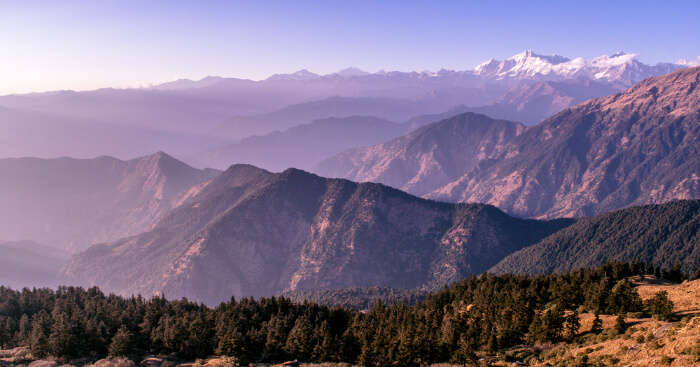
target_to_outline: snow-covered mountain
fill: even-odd
[[[511,79],[534,79],[542,81],[572,79],[586,79],[616,83],[627,86],[633,84],[649,77],[665,74],[684,67],[684,65],[668,63],[661,63],[654,65],[648,65],[638,61],[638,54],[628,54],[621,51],[611,55],[604,55],[588,60],[581,57],[571,59],[558,55],[539,55],[530,50],[526,50],[507,59],[502,61],[491,59],[477,66],[474,71],[475,74],[485,78],[498,80]]]

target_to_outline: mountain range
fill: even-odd
[[[108,244],[97,245],[75,256],[63,271],[70,281],[86,285],[99,285],[105,289],[125,294],[162,294],[174,298],[185,297],[213,304],[232,297],[273,295],[283,291],[381,285],[400,288],[439,287],[468,275],[486,270],[505,256],[571,224],[571,220],[541,221],[513,218],[491,206],[479,204],[448,204],[421,199],[383,185],[324,178],[293,168],[276,174],[246,165],[234,165],[181,206],[162,218],[151,231]]]
[[[160,152],[149,156],[127,161],[106,157],[91,159],[74,159],[68,158],[48,159],[24,158],[0,160],[0,171],[2,175],[0,182],[0,233],[6,241],[32,240],[68,251],[82,250],[95,243],[114,240],[148,230],[163,215],[197,190],[198,185],[206,182],[216,175],[219,171],[194,169],[164,153]]]
[[[456,202],[478,202],[489,203],[518,216],[551,218],[556,217],[590,215],[638,204],[662,202],[674,199],[691,199],[699,196],[700,148],[700,90],[696,87],[700,79],[700,68],[690,68],[646,80],[625,91],[568,108],[537,125],[511,134],[483,134],[483,126],[502,126],[506,123],[471,114],[451,118],[380,145],[347,151],[320,163],[314,171],[326,176],[347,178],[352,180],[382,182],[428,198]],[[468,137],[475,140],[454,152],[448,151],[455,142],[464,141]],[[461,131],[447,134],[443,131]]]
[[[316,120],[308,124],[298,125],[285,130],[258,136],[252,136],[233,143],[198,154],[188,159],[199,165],[225,169],[233,162],[249,164],[274,171],[280,171],[292,167],[303,169],[309,169],[321,161],[345,150],[359,146],[368,146],[380,143],[407,132],[408,126],[371,116],[351,116],[340,118],[328,118]]]
[[[353,68],[326,75],[318,75],[304,70],[290,74],[279,74],[260,81],[212,76],[196,81],[184,79],[144,88],[118,89],[108,88],[90,91],[66,91],[0,96],[0,144],[0,157],[28,156],[50,158],[65,156],[84,158],[106,155],[129,160],[162,149],[177,157],[189,159],[217,147],[233,144],[247,137],[281,131],[319,119],[367,115],[400,123],[420,115],[439,114],[461,106],[497,119],[508,119],[532,125],[571,105],[613,93],[645,78],[686,66],[673,64],[645,65],[632,54],[604,56],[588,61],[578,58],[571,60],[558,56],[542,56],[527,50],[504,61],[489,61],[472,70],[442,70],[435,72],[383,72],[369,73]],[[203,167],[212,166],[215,162],[193,161]]]
[[[347,151],[320,163],[314,170],[321,175],[329,177],[341,177],[362,182],[380,182],[417,195],[425,195],[448,184],[465,172],[469,172],[482,160],[488,159],[499,153],[509,141],[525,131],[525,126],[516,122],[492,119],[484,115],[467,112],[423,127],[408,134],[379,145]]]
[[[517,60],[524,66],[546,62],[561,66],[519,76],[495,73],[491,78],[505,93],[493,105],[477,107],[463,105],[443,110],[427,108],[443,94],[415,101],[416,110],[400,111],[407,99],[393,99],[397,122],[370,116],[327,117],[352,112],[352,105],[386,112],[385,97],[337,96],[246,116],[249,132],[264,126],[280,130],[238,140],[225,137],[220,123],[206,123],[210,131],[197,135],[225,142],[187,157],[220,167],[245,160],[278,172],[289,166],[314,167],[319,176],[293,167],[277,173],[247,164],[234,164],[223,172],[213,169],[197,169],[162,152],[129,160],[103,156],[92,159],[13,158],[0,160],[0,234],[5,251],[18,264],[47,280],[66,259],[60,255],[27,263],[35,248],[54,248],[76,252],[61,270],[61,282],[99,287],[122,294],[164,294],[170,298],[186,297],[212,305],[228,298],[353,287],[382,287],[432,290],[467,276],[487,271],[540,273],[600,264],[611,259],[644,261],[665,266],[677,260],[688,273],[697,267],[697,199],[700,195],[700,91],[700,68],[687,68],[651,78],[606,97],[582,101],[590,91],[605,92],[625,83],[623,78],[612,84],[609,75],[638,75],[631,72],[612,73],[576,80],[554,78],[570,60],[527,54]],[[350,69],[344,75],[320,76],[307,72],[272,78],[263,84],[295,85],[395,77],[409,87],[417,75],[369,74]],[[145,92],[204,95],[228,82],[214,78],[203,83],[182,81]],[[544,114],[554,104],[564,109],[534,126],[488,116],[511,109]],[[159,121],[150,126],[162,132],[188,135],[186,129]],[[40,114],[44,113],[0,107],[0,113]],[[128,136],[131,122],[113,125]],[[425,83],[430,87],[450,73],[441,74]],[[492,90],[487,83],[469,92]],[[458,78],[479,78],[474,71]],[[304,118],[324,117],[304,125]]]
[[[683,66],[671,63],[661,63],[654,65],[646,65],[639,61],[636,54],[630,54],[620,51],[611,55],[604,55],[588,60],[580,57],[572,59],[558,55],[538,55],[531,50],[527,50],[502,61],[491,59],[475,67],[474,73],[482,77],[497,79],[538,79],[543,80],[587,79],[610,82],[621,86],[628,87],[648,77],[665,74],[677,70]]]

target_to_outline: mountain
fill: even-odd
[[[618,89],[609,84],[582,79],[578,80],[552,81],[523,81],[513,86],[492,104],[477,107],[457,106],[438,114],[429,114],[416,116],[410,119],[406,123],[410,130],[466,112],[471,112],[483,114],[495,119],[502,119],[521,122],[527,125],[533,125],[569,107],[583,102],[587,100],[617,93]]]
[[[0,160],[0,203],[0,232],[6,240],[30,239],[68,250],[79,250],[97,242],[110,241],[147,230],[164,214],[178,205],[190,192],[211,179],[219,171],[195,169],[163,153],[156,154],[128,161],[123,161],[108,157],[89,159],[60,158],[56,159],[21,158]]]
[[[576,80],[523,82],[519,83],[511,88],[493,104],[485,106],[465,109],[472,112],[481,113],[493,118],[510,120],[522,122],[528,125],[533,125],[571,106],[581,103],[590,99],[597,98],[617,93],[618,89],[608,83],[604,83],[583,79]]]
[[[531,217],[556,217],[590,215],[639,204],[664,202],[674,199],[700,198],[700,89],[696,87],[700,81],[700,67],[680,70],[667,75],[648,79],[621,93],[598,99],[567,109],[531,128],[510,141],[493,159],[483,162],[460,178],[426,196],[442,200],[491,203],[515,215]]]
[[[480,162],[498,155],[506,143],[525,130],[523,125],[515,122],[500,120],[495,120],[483,115],[472,113],[464,113],[424,127],[388,142],[370,147],[353,149],[339,154],[322,162],[315,168],[315,172],[327,177],[340,177],[362,182],[380,182],[417,195],[425,195],[446,185],[470,171]]]
[[[272,295],[285,291],[375,286],[410,288],[421,286],[437,287],[461,278],[468,274],[482,272],[508,254],[529,245],[571,223],[568,219],[550,222],[512,218],[492,206],[477,204],[450,204],[424,200],[382,185],[324,178],[294,169],[275,174],[247,165],[234,165],[215,179],[186,203],[162,218],[151,231],[108,244],[96,245],[73,257],[63,272],[70,280],[87,285],[93,284],[124,294],[163,294],[171,298],[185,297],[213,304],[231,297]]]
[[[570,59],[559,55],[553,55],[549,56],[536,54],[531,50],[527,50],[502,61],[491,59],[477,66],[474,71],[476,75],[487,78],[499,80],[518,79],[535,79],[540,81],[574,79],[585,79],[612,83],[622,86],[630,86],[644,79],[668,73],[680,69],[682,65],[667,63],[660,63],[656,65],[646,65],[637,60],[638,55],[619,52],[609,56],[605,55],[588,60],[581,58]]]
[[[495,118],[534,123],[573,104],[614,91],[619,91],[644,78],[665,73],[688,65],[664,64],[651,66],[641,63],[634,54],[617,54],[588,60],[538,55],[529,50],[503,61],[492,60],[472,70],[447,70],[416,72],[381,71],[369,74],[353,67],[323,76],[304,70],[289,74],[278,74],[263,80],[210,76],[197,80],[183,79],[143,88],[106,88],[88,91],[62,91],[0,96],[0,140],[0,157],[32,156],[50,158],[65,156],[85,158],[106,154],[122,159],[130,159],[158,150],[164,150],[178,157],[186,157],[215,147],[228,145],[250,136],[267,134],[325,118],[369,115],[393,121],[404,121],[418,115],[443,113],[457,106],[467,106],[471,112],[483,113]],[[72,136],[89,137],[70,140]]]
[[[41,245],[31,241],[18,241],[14,242],[0,241],[0,279],[2,279],[2,285],[11,287],[18,289],[25,287],[43,287],[50,286],[54,287],[59,285],[58,277],[62,266],[68,261],[69,255],[67,252],[51,247]]]
[[[217,127],[212,135],[234,137],[257,135],[262,135],[277,131],[285,130],[299,125],[311,123],[315,120],[333,118],[343,118],[355,116],[374,116],[378,118],[393,121],[402,121],[419,114],[442,111],[452,105],[441,102],[402,100],[404,99],[364,97],[360,98],[340,97],[331,97],[326,99],[287,106],[282,109],[262,115],[235,117]]]
[[[613,260],[625,262],[633,261],[645,263],[668,269],[674,266],[677,262],[681,264],[681,270],[688,274],[695,274],[700,265],[700,199],[689,201],[675,201],[660,205],[649,205],[629,208],[590,218],[581,219],[574,224],[548,237],[536,244],[509,255],[488,271],[496,273],[518,273],[541,274],[555,272],[564,272],[581,268],[595,267]]]
[[[296,126],[283,131],[243,139],[239,142],[205,152],[190,159],[202,166],[226,169],[233,162],[250,164],[274,171],[280,171],[290,167],[308,169],[314,166],[324,159],[351,148],[377,144],[398,136],[405,132],[404,126],[385,120],[369,116],[353,116],[342,118],[329,118],[316,120],[311,123]]]

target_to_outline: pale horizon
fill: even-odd
[[[277,73],[291,73],[303,68],[324,75],[351,66],[371,72],[382,70],[410,71],[467,70],[491,58],[504,59],[527,48],[538,53],[590,58],[623,50],[639,54],[643,63],[676,62],[683,59],[698,63],[700,47],[694,38],[700,31],[695,18],[699,4],[691,1],[671,8],[635,2],[599,2],[582,9],[570,4],[514,4],[505,6],[448,2],[434,8],[428,3],[358,2],[351,4],[320,4],[312,2],[235,3],[212,1],[205,6],[181,1],[161,2],[107,1],[97,4],[85,1],[62,2],[7,2],[0,4],[0,42],[7,46],[0,53],[0,95],[63,90],[89,90],[101,88],[143,87],[184,78],[198,80],[208,75],[260,80]]]

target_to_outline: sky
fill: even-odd
[[[286,73],[304,69],[323,74],[354,66],[369,71],[388,70],[415,71],[447,69],[466,70],[490,58],[503,59],[527,49],[540,53],[589,58],[622,50],[640,55],[640,60],[647,63],[674,62],[680,59],[695,59],[700,56],[700,1],[433,1],[303,1],[250,1],[64,0],[58,1],[0,0],[0,94],[67,89],[83,90],[104,87],[137,87],[182,78],[199,79],[208,75],[261,79],[275,73]]]

